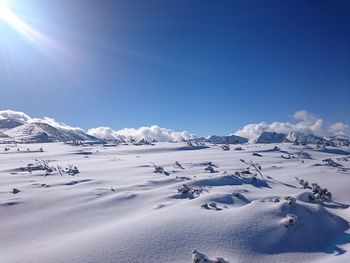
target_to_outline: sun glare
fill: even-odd
[[[20,39],[30,44],[43,54],[55,64],[59,64],[59,58],[64,58],[71,57],[71,52],[63,45],[43,32],[39,30],[39,28],[32,25],[28,22],[31,18],[41,22],[35,26],[43,26],[45,21],[40,21],[40,16],[34,17],[22,17],[21,15],[27,9],[32,7],[27,4],[23,4],[23,2],[17,2],[13,0],[10,2],[6,0],[0,0],[0,24],[6,25],[11,30],[18,33],[18,39],[12,38],[6,42],[5,39],[8,34],[6,36],[6,31],[0,32],[0,39],[3,38],[4,40],[3,42],[8,44],[8,50],[10,50],[12,45],[11,44],[12,41],[16,41]],[[12,54],[8,55],[16,56],[17,50],[11,50]],[[32,15],[36,13],[31,12]]]
[[[7,22],[11,21],[11,12],[7,5],[5,1],[1,0],[0,1],[0,21],[3,20],[1,21]]]
[[[4,0],[0,0],[0,18],[1,20],[9,25],[28,39],[34,42],[37,41],[48,41],[47,37],[46,37],[42,34],[30,26],[26,23],[19,17],[13,12]]]

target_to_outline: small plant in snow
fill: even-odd
[[[195,250],[193,250],[192,255],[192,257],[193,263],[205,263],[209,262],[209,259],[203,254]]]
[[[190,187],[185,184],[184,184],[178,189],[178,193],[180,193],[182,198],[187,198],[192,199],[199,196],[200,194],[203,190],[203,188],[199,187]]]
[[[175,164],[175,166],[181,169],[186,169],[179,163],[181,162],[176,161]]]
[[[300,178],[295,177],[299,182],[302,187],[306,189],[311,189],[312,191],[313,192],[309,194],[309,201],[312,202],[331,202],[332,198],[332,193],[327,190],[329,189],[320,187],[317,183],[312,183],[310,188],[310,186],[309,183],[303,179],[298,179]]]
[[[291,227],[295,225],[297,221],[297,216],[293,214],[288,214],[285,219],[285,227]]]
[[[226,145],[221,146],[222,150],[225,151],[229,151],[230,149],[230,145],[226,144]]]
[[[295,180],[298,180],[299,184],[305,189],[310,188],[309,183],[310,182],[305,181],[307,180],[297,178],[298,177],[294,177],[297,179]]]
[[[161,175],[164,171],[164,168],[163,167],[154,165],[155,171],[154,169],[154,173],[161,173]]]
[[[209,210],[217,210],[217,204],[214,202],[208,202],[210,203],[205,202],[202,206],[201,204],[201,208]]]
[[[281,158],[286,159],[296,159],[296,157],[290,154],[288,154],[288,156],[281,155]]]
[[[309,153],[302,151],[297,153],[299,157],[308,159],[312,159],[311,155]]]
[[[279,203],[280,201],[280,199],[278,198],[274,198],[271,200],[275,203]]]
[[[204,162],[200,164],[206,166],[211,166],[217,168],[217,166],[210,161],[208,162]]]
[[[239,160],[244,163],[249,165],[249,167],[247,169],[250,174],[249,168],[251,167],[254,168],[261,177],[264,178],[263,174],[261,172],[262,168],[259,164],[251,162],[246,162],[245,160],[241,159]]]
[[[332,199],[332,193],[327,190],[329,189],[325,188],[321,188],[317,183],[313,183],[312,186],[312,192],[309,196],[309,201],[312,202],[330,202]]]
[[[69,175],[74,176],[80,173],[79,169],[75,166],[68,164],[68,168],[66,168],[66,173]]]
[[[209,166],[211,165],[207,166],[204,170],[211,173],[215,173],[217,171],[212,167],[214,166]]]
[[[233,150],[239,151],[243,150],[242,147],[237,147]]]
[[[252,153],[253,156],[262,157],[262,155],[258,153]]]
[[[188,194],[191,190],[192,189],[185,184],[183,184],[178,190],[179,193],[184,194]]]
[[[296,203],[296,199],[294,197],[288,196],[286,197],[285,198],[285,199],[289,205],[292,205]]]
[[[201,208],[209,210],[210,208],[207,202],[205,202],[205,203],[201,205]]]
[[[245,169],[247,170],[240,171],[242,172],[237,171],[233,174],[238,177],[243,177],[243,175],[251,175],[252,174],[249,169],[249,168],[249,167]]]
[[[273,151],[280,151],[281,149],[277,146],[276,145],[273,149]]]
[[[15,194],[19,193],[21,191],[15,188],[13,188],[12,193]]]
[[[169,173],[165,171],[163,167],[159,166],[158,166],[153,163],[154,169],[154,173],[161,173],[159,174],[169,175]]]
[[[228,263],[225,259],[221,258],[217,258],[214,260],[210,260],[207,256],[202,253],[201,253],[194,249],[192,252],[192,263]]]
[[[22,171],[26,171],[30,173],[33,171],[45,171],[45,176],[49,175],[53,172],[57,170],[56,169],[54,166],[50,166],[49,163],[50,162],[45,160],[41,160],[35,159],[36,163],[32,164],[33,163],[28,164],[27,167],[21,167],[20,170]]]
[[[328,158],[321,161],[325,163],[325,165],[334,167],[338,167],[342,166],[342,165],[334,161],[330,158]]]
[[[210,207],[213,209],[217,209],[217,204],[214,202],[210,202],[209,204],[209,208]]]

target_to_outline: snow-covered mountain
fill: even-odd
[[[57,127],[54,127],[46,123],[40,122],[34,122],[32,123],[26,123],[21,125],[14,128],[3,131],[3,133],[19,142],[55,142],[78,141],[85,141],[92,140],[90,141],[98,140],[92,136],[87,134],[82,130],[73,130],[65,129]]]
[[[29,117],[27,114],[20,112],[9,110],[4,111],[0,111],[0,142],[4,143],[11,142],[26,142],[30,143],[35,142],[56,142],[79,141],[101,141],[94,136],[87,134],[83,129],[71,127],[67,125],[59,123],[52,119],[48,118],[41,119]]]
[[[298,143],[317,144],[322,144],[327,142],[327,140],[325,138],[311,134],[304,133],[298,132],[292,131],[294,132],[290,132],[286,137],[285,142]]]
[[[16,141],[21,142],[56,142],[79,141],[97,141],[98,139],[92,136],[87,134],[82,130],[73,130],[63,129],[58,127],[54,127],[48,124],[39,122],[35,122],[33,123],[25,123],[19,126],[3,131],[4,134],[12,138]]]
[[[350,137],[348,136],[333,136],[326,139],[332,144],[337,145],[344,145],[349,146],[350,144]]]
[[[47,117],[42,119],[36,118],[32,118],[25,113],[10,110],[0,111],[0,143],[17,142],[56,142],[79,141],[93,141],[97,142],[108,141],[119,143],[129,142],[134,143],[145,141],[150,142],[171,142],[190,141],[205,142],[217,144],[240,144],[247,143],[249,139],[235,135],[221,136],[213,135],[207,138],[199,137],[186,131],[181,132],[159,127],[160,126],[141,127],[137,129],[131,128],[115,131],[107,127],[100,127],[91,129],[87,132],[80,128],[76,127],[72,127],[62,123],[57,122],[53,119]],[[279,133],[272,131],[264,131],[254,140],[249,141],[259,143],[288,143],[338,145],[350,145],[350,136],[344,136],[323,137],[311,134],[294,131],[287,133]]]
[[[313,144],[338,145],[350,145],[350,137],[346,136],[342,136],[322,137],[307,133],[295,132],[295,131],[287,134],[283,133],[269,132],[262,132],[259,137],[254,140],[255,143],[281,143],[285,142],[286,143]]]
[[[280,143],[284,142],[287,136],[288,135],[283,133],[269,132],[263,132],[255,141],[255,143]]]
[[[2,131],[14,128],[24,124],[25,122],[22,121],[17,119],[11,118],[7,118],[3,119],[0,119],[0,131]]]
[[[248,141],[248,139],[238,136],[234,135],[224,136],[211,135],[208,139],[205,140],[208,142],[216,144],[240,144],[247,143]]]
[[[0,138],[11,138],[9,136],[1,132],[0,133]]]

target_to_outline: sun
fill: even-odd
[[[43,30],[46,26],[45,15],[44,17],[40,16],[40,6],[38,2],[33,3],[32,1],[12,0],[0,0],[0,61],[6,59],[10,63],[15,63],[20,54],[26,53],[33,54],[32,51],[38,52],[61,72],[65,72],[67,67],[67,61],[72,62],[76,55],[67,46],[56,39],[51,37],[55,33],[47,30]],[[21,49],[17,49],[14,47],[20,45]]]
[[[13,13],[8,6],[8,5],[5,0],[0,0],[0,22],[2,19],[2,21],[10,24],[15,23],[16,17]]]
[[[3,22],[7,24],[16,30],[23,34],[30,30],[30,27],[19,17],[12,11],[9,5],[6,0],[0,0],[0,23]]]
[[[46,47],[53,49],[55,48],[59,48],[57,43],[41,32],[35,28],[30,25],[13,11],[12,10],[10,5],[9,5],[7,0],[0,0],[0,24],[2,22],[7,24],[13,29],[19,33],[22,37],[36,46],[42,50]]]

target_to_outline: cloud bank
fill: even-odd
[[[247,138],[251,141],[255,139],[263,132],[267,132],[288,133],[293,131],[312,134],[314,135],[321,136],[350,135],[350,129],[349,125],[341,122],[333,123],[328,127],[324,127],[324,123],[323,119],[318,117],[314,114],[308,112],[304,110],[300,110],[293,114],[293,118],[297,123],[283,122],[275,122],[269,123],[263,122],[252,124],[245,125],[243,128],[233,134]]]
[[[330,126],[328,130],[331,133],[339,136],[343,136],[350,135],[350,127],[349,125],[342,122],[338,122],[331,125]]]
[[[117,140],[119,139],[126,140],[129,138],[133,138],[139,140],[143,138],[149,141],[156,140],[161,142],[172,141],[179,141],[183,139],[193,139],[197,136],[186,131],[176,131],[169,129],[159,127],[159,126],[154,125],[149,127],[141,127],[137,129],[133,128],[127,128],[116,131],[108,127],[101,127],[90,129],[87,133],[98,138],[108,140]]]

